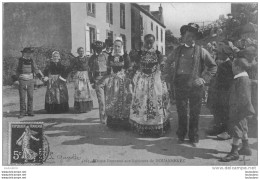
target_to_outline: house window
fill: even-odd
[[[153,32],[153,22],[151,22],[151,29]]]
[[[113,31],[108,31],[107,29],[107,39],[111,39],[113,42]]]
[[[124,29],[125,29],[125,4],[120,3],[120,27]]]
[[[156,45],[156,50],[158,50],[158,45]]]
[[[96,11],[95,3],[87,3],[87,15],[90,16],[95,17]]]
[[[96,41],[96,29],[92,27],[89,27],[89,31],[90,39],[89,37],[90,44],[90,48],[91,46],[91,44]],[[91,48],[90,52],[93,53],[93,49]]]
[[[163,42],[163,30],[161,28],[161,42]]]
[[[127,44],[126,40],[126,36],[123,34],[121,34],[122,39],[123,41],[124,51],[126,51],[126,42]]]
[[[158,26],[156,26],[156,39],[158,42]]]
[[[163,50],[164,50],[162,46],[161,48],[161,52],[163,55]]]
[[[143,18],[144,17],[140,16],[140,26],[141,36],[143,36],[143,29],[144,31],[143,24]]]
[[[106,22],[110,24],[113,24],[113,7],[112,3],[106,3]]]

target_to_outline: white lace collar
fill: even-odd
[[[124,53],[122,49],[121,52],[118,54],[117,55],[122,56],[124,55]],[[115,54],[114,50],[113,50],[111,55],[114,56],[117,54]]]

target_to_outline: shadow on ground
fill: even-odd
[[[18,117],[20,113],[20,111],[13,111],[9,112],[3,112],[3,117]],[[77,113],[74,109],[74,107],[70,107],[69,111],[65,113],[59,113],[62,114],[83,114],[81,113]],[[48,112],[44,109],[42,109],[34,111],[34,113],[35,115],[40,114],[49,114],[51,113],[46,113]],[[96,110],[99,108],[94,108],[91,110]]]
[[[45,119],[34,120],[40,122],[44,122],[46,126],[45,130],[47,137],[74,136],[83,136],[78,139],[74,140],[67,140],[61,143],[63,145],[76,145],[89,144],[107,146],[130,146],[134,149],[143,149],[149,152],[167,156],[174,156],[183,157],[187,159],[201,158],[204,159],[219,159],[213,154],[226,153],[224,152],[213,149],[196,148],[184,145],[178,145],[176,139],[173,138],[174,134],[172,129],[165,137],[157,138],[141,138],[136,134],[129,131],[125,131],[113,130],[108,128],[104,125],[99,124],[99,118],[87,118],[82,120],[70,118],[47,118]],[[66,124],[66,126],[58,126],[61,124]],[[171,126],[173,130],[173,120]],[[58,133],[57,131],[63,131]],[[33,121],[29,120],[31,122]]]

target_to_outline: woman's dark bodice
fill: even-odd
[[[52,62],[50,62],[46,67],[44,70],[44,76],[53,75],[60,75],[64,78],[66,78],[66,72],[65,67],[60,63],[62,62],[56,62],[58,63]]]
[[[122,56],[113,56],[110,54],[108,58],[109,62],[109,65],[112,69],[114,73],[116,73],[122,70],[123,69],[127,70],[129,68],[130,62],[129,56],[126,54]]]
[[[89,66],[88,62],[89,62],[87,57],[81,57],[83,58],[77,57],[75,59],[74,70],[77,71],[89,71]]]
[[[139,62],[139,67],[142,72],[146,74],[151,74],[155,72],[156,71],[161,60],[160,57],[160,52],[156,50],[152,51],[140,51],[138,56]]]

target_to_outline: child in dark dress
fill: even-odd
[[[247,119],[255,113],[254,109],[251,102],[251,82],[246,71],[249,67],[247,59],[243,58],[238,58],[233,61],[232,66],[232,70],[234,74],[234,80],[231,89],[230,97],[229,102],[229,128],[231,133],[233,137],[232,148],[229,154],[220,160],[224,162],[227,162],[239,159],[239,155],[251,155],[252,153],[248,143],[248,130]],[[242,146],[240,150],[238,149],[240,140],[242,140]]]

